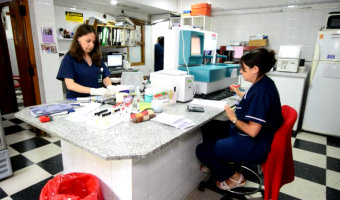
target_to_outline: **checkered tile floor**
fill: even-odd
[[[57,174],[63,173],[62,160],[60,145],[60,141],[56,138],[40,137],[36,137],[28,125],[20,120],[15,118],[13,114],[8,114],[1,117],[8,145],[14,175],[0,181],[0,200],[28,200],[39,199],[40,192],[48,180],[52,179]],[[293,155],[295,166],[295,181],[282,187],[280,191],[280,199],[285,200],[299,199],[316,200],[340,200],[340,138],[318,135],[304,132],[292,135]],[[197,192],[191,200],[215,200],[219,199],[223,196],[207,189],[205,192]],[[261,194],[256,194],[250,197],[256,199],[260,199]],[[247,186],[254,186],[254,183],[247,181]]]

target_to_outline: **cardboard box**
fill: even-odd
[[[249,46],[268,46],[269,42],[269,39],[263,39],[261,40],[250,40],[249,42]]]
[[[199,4],[192,4],[191,7],[191,16],[211,16],[211,4],[205,3],[201,3]]]

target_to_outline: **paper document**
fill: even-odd
[[[74,112],[69,114],[67,118],[64,119],[66,119],[73,122],[84,122],[89,121],[94,114],[95,112],[95,111],[103,104],[99,103],[92,102],[85,106],[85,107],[78,109]]]
[[[75,108],[71,105],[66,103],[59,103],[57,104],[53,104],[49,105],[39,106],[31,108],[30,109],[31,114],[36,117],[42,116],[45,115],[50,115],[55,113],[59,113],[61,112],[73,110]]]
[[[190,105],[195,106],[199,106],[215,108],[224,110],[224,106],[228,103],[224,101],[207,100],[194,98],[192,102],[190,102]]]
[[[158,115],[154,118],[150,120],[153,121],[164,124],[180,129],[185,129],[196,125],[192,120],[188,119],[184,116],[180,115],[174,115],[163,113],[162,113]]]

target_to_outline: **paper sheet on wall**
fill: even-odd
[[[236,46],[238,47],[234,47],[235,53],[234,54],[234,58],[241,58],[243,54],[243,46]]]
[[[328,63],[327,65],[326,63],[323,73],[323,78],[331,78],[340,79],[340,64],[338,63]]]

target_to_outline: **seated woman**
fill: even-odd
[[[216,184],[220,189],[227,190],[243,186],[245,182],[243,175],[236,171],[228,162],[251,163],[261,163],[265,161],[270,150],[272,141],[275,133],[279,128],[283,121],[279,94],[275,84],[266,74],[274,65],[276,61],[274,51],[269,51],[263,48],[259,48],[251,51],[242,56],[240,61],[241,65],[241,73],[245,81],[251,82],[252,85],[246,93],[243,93],[232,85],[230,87],[237,95],[241,97],[241,101],[236,106],[235,113],[227,104],[224,109],[230,121],[220,121],[214,120],[202,126],[203,142],[196,147],[196,154],[198,158],[203,164],[201,168],[201,172],[211,172],[216,181]]]

